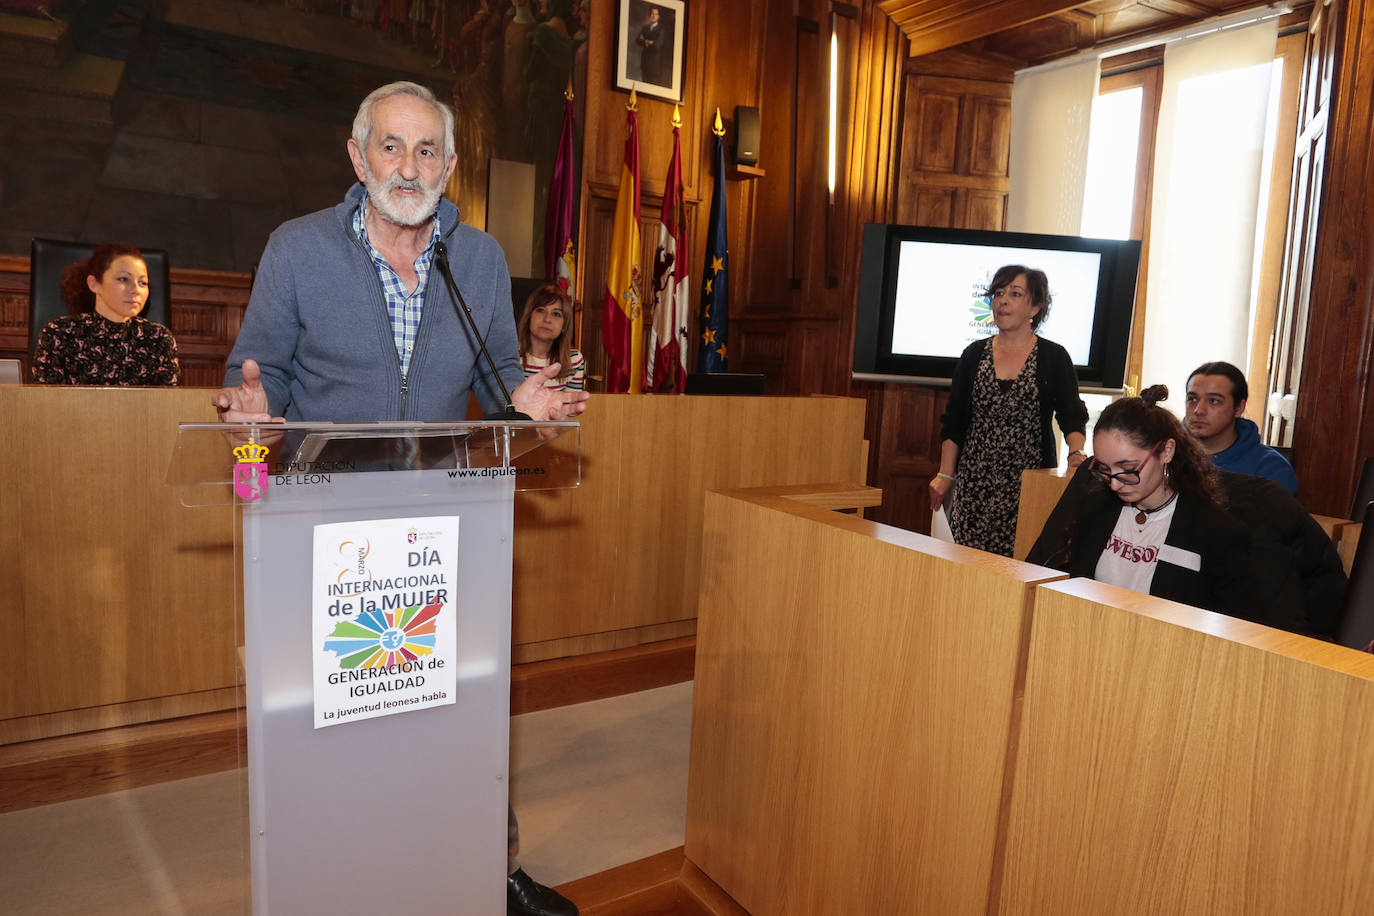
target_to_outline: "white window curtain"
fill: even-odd
[[[1188,373],[1205,361],[1222,360],[1246,367],[1256,221],[1277,19],[1166,44],[1154,169],[1142,386],[1163,383],[1171,389],[1167,406],[1182,415]]]
[[[1072,63],[1033,68],[1016,73],[1012,93],[1010,161],[1010,188],[1006,229],[1013,231],[1068,235],[1080,234],[1092,109],[1098,90],[1100,63],[1096,57]]]

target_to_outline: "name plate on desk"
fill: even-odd
[[[315,525],[312,582],[312,605],[314,726],[318,728],[455,703],[457,662],[455,580],[458,558],[459,516],[428,517],[358,521]]]

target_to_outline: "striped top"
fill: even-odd
[[[580,390],[584,389],[585,371],[585,360],[580,351],[573,349],[570,356],[571,372],[564,377],[547,381],[544,387],[554,390]],[[537,373],[549,364],[549,359],[528,354],[522,354],[522,365],[527,378]]]

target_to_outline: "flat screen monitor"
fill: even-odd
[[[857,378],[892,376],[939,383],[951,378],[960,353],[971,343],[996,332],[986,287],[999,267],[1014,263],[1045,271],[1053,304],[1038,333],[1066,347],[1076,367],[1082,388],[1120,389],[1123,385],[1140,253],[1140,242],[1035,234],[873,224],[865,227],[853,369]]]

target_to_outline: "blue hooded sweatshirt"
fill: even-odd
[[[1237,417],[1235,424],[1237,439],[1230,447],[1211,456],[1216,466],[1221,470],[1267,478],[1281,485],[1291,494],[1296,494],[1298,484],[1297,477],[1290,463],[1280,454],[1260,441],[1258,427],[1252,420]]]

